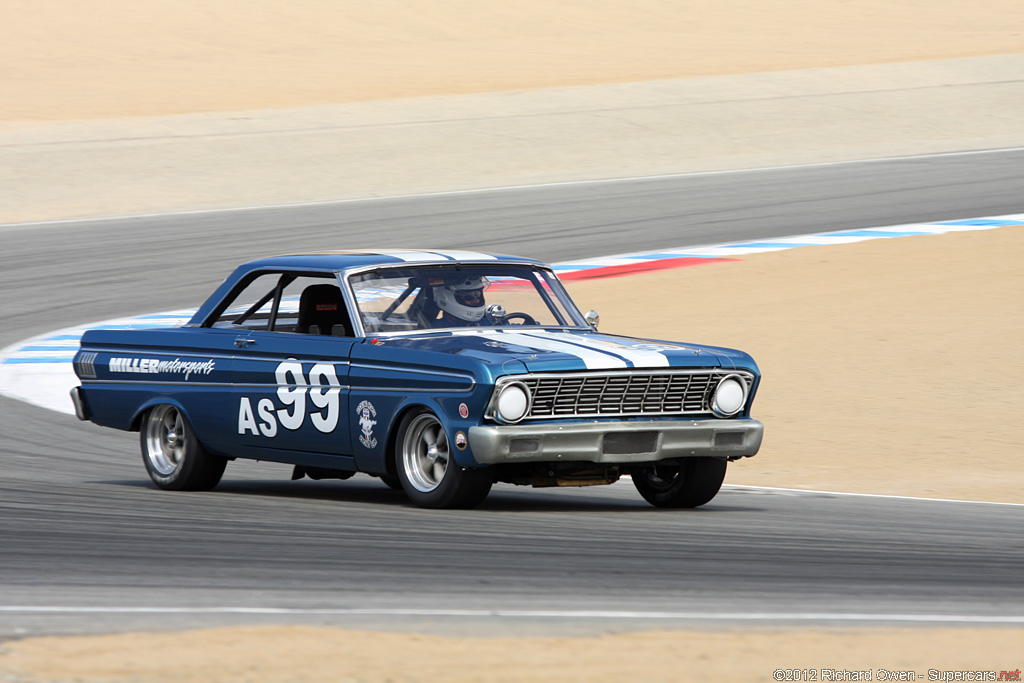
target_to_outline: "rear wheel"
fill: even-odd
[[[728,461],[721,459],[700,457],[684,459],[680,462],[654,465],[632,475],[633,483],[644,499],[654,506],[668,508],[694,508],[709,502],[718,492],[724,480]]]
[[[493,482],[493,473],[487,468],[462,468],[454,461],[443,425],[433,413],[425,408],[407,414],[400,423],[396,441],[396,462],[399,479],[404,490],[411,501],[422,507],[431,508],[472,508],[480,504],[486,497]]]
[[[175,406],[159,405],[149,410],[144,416],[140,431],[142,458],[150,477],[159,488],[170,490],[210,490],[218,484],[226,465],[226,459],[207,453],[200,443],[184,415]]]

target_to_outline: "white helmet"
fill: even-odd
[[[440,309],[461,320],[468,322],[477,322],[482,319],[486,307],[483,293],[489,286],[490,282],[486,277],[476,276],[463,276],[445,285],[434,287],[434,301]]]

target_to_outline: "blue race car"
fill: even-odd
[[[377,476],[424,508],[468,508],[481,504],[495,481],[539,487],[609,484],[628,474],[644,499],[658,507],[696,507],[717,495],[729,461],[758,453],[764,426],[749,415],[761,375],[751,356],[736,350],[599,334],[597,313],[581,314],[550,267],[535,260],[475,253],[340,251],[271,257],[240,265],[181,328],[86,331],[74,363],[82,384],[71,391],[78,417],[104,426],[140,432],[143,462],[157,487],[175,490],[204,490],[216,487],[229,460],[244,458],[293,464],[293,478],[348,478],[358,471]]]

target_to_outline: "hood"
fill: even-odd
[[[474,357],[491,365],[506,365],[510,361],[519,361],[530,372],[560,372],[582,370],[642,368],[695,367],[718,367],[723,363],[717,352],[705,347],[609,335],[583,330],[515,329],[471,328],[466,330],[452,331],[386,340],[388,346]]]

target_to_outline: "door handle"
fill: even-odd
[[[239,337],[234,340],[236,347],[242,348],[251,345],[255,343],[255,339],[244,337]]]

